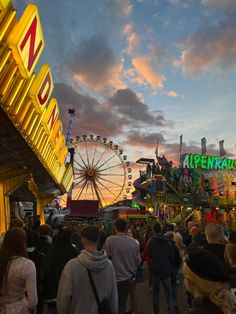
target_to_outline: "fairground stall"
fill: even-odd
[[[134,201],[145,207],[149,211],[160,220],[166,222],[182,222],[192,220],[199,224],[204,224],[207,222],[220,222],[226,224],[229,229],[235,227],[236,221],[236,160],[216,156],[212,156],[193,154],[186,154],[181,157],[181,166],[174,168],[172,162],[167,160],[165,156],[161,157],[157,156],[157,160],[141,158],[136,162],[142,164],[146,163],[146,171],[140,171],[140,177],[134,182],[135,192]]]

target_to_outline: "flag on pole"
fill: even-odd
[[[157,139],[157,143],[155,152],[156,158],[157,160],[159,155],[158,153],[160,152],[158,152],[159,148],[159,139]]]
[[[180,143],[179,152],[183,151],[182,150],[183,139],[183,135],[180,135]]]
[[[219,152],[221,158],[223,156],[226,155],[226,153],[224,149],[224,140],[220,140],[222,141],[219,141]]]
[[[206,138],[205,137],[201,139],[201,143],[202,155],[203,155],[207,152],[206,143]]]

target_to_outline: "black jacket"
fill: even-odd
[[[225,245],[221,244],[209,244],[209,243],[205,245],[204,248],[205,249],[216,255],[219,259],[225,263],[224,252],[225,254]]]
[[[77,250],[71,245],[68,246],[56,244],[58,245],[54,245],[47,255],[45,256],[43,266],[43,293],[44,299],[55,299],[57,295],[57,291],[61,274],[66,264],[69,260],[78,256]]]
[[[155,234],[150,240],[148,246],[149,252],[149,256],[152,258],[151,271],[152,276],[158,278],[165,278],[170,277],[172,266],[174,259],[174,251],[172,246],[171,245],[169,238],[164,235],[160,234]]]
[[[219,307],[214,304],[207,298],[206,298],[202,300],[193,311],[190,312],[190,314],[223,314],[223,312]]]
[[[179,250],[176,245],[174,241],[172,240],[170,240],[170,244],[171,248],[173,251],[173,256],[171,260],[171,267],[172,271],[176,272],[180,266],[182,261],[181,256],[180,258]]]

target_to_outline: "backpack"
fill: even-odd
[[[90,270],[87,269],[88,274],[90,281],[96,300],[98,307],[98,314],[112,314],[109,304],[108,300],[104,299],[101,303],[99,299],[99,298],[94,281],[91,274]]]

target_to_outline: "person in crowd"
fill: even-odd
[[[137,279],[138,269],[136,275],[133,279],[132,285],[130,287],[129,293],[130,309],[130,313],[136,314],[138,310],[137,307],[137,303],[136,286],[136,282],[138,278]],[[134,239],[139,247],[140,247],[140,243],[139,243],[138,239],[135,239],[135,234],[133,228],[130,226],[129,226],[126,233],[127,235],[128,236]],[[139,267],[141,267],[140,265]],[[142,271],[141,269],[140,271]]]
[[[203,249],[192,249],[194,250],[189,250],[183,267],[183,271],[186,290],[190,292],[194,296],[196,304],[196,308],[190,312],[193,314],[232,314],[233,312],[235,299],[230,290],[229,279],[228,275],[220,259],[215,254]]]
[[[150,240],[148,245],[149,255],[152,259],[151,269],[152,283],[152,290],[153,300],[154,314],[159,314],[159,296],[160,282],[162,282],[165,291],[166,299],[168,306],[170,314],[175,314],[175,308],[172,289],[171,280],[171,268],[172,262],[174,258],[174,252],[172,248],[168,237],[162,234],[162,229],[159,223],[157,221],[154,225],[154,230],[155,234],[153,236]]]
[[[192,221],[188,221],[186,227],[187,228],[183,230],[181,234],[182,236],[184,245],[187,247],[191,244],[192,240],[192,237],[189,232],[190,232],[190,231],[195,225],[196,224]]]
[[[107,236],[104,230],[103,231],[103,227],[101,224],[100,231],[100,236],[98,244],[98,250],[102,250],[106,241],[107,237]]]
[[[174,254],[173,258],[171,261],[171,281],[173,297],[175,308],[176,313],[179,313],[179,311],[177,303],[177,289],[176,284],[177,286],[177,281],[178,271],[182,261],[179,251],[179,250],[174,240],[174,232],[169,231],[166,235],[170,240],[171,250],[173,250]]]
[[[45,224],[40,226],[38,232],[39,230],[39,237],[38,250],[45,255],[47,254],[52,247],[52,229],[50,225]]]
[[[71,259],[77,257],[78,254],[76,248],[74,248],[71,242],[71,233],[69,227],[61,227],[54,241],[51,249],[45,257],[43,267],[43,293],[44,303],[47,304],[51,312],[55,312],[56,308],[56,299],[58,287],[59,282],[61,274],[67,262]]]
[[[35,309],[37,304],[36,272],[34,263],[28,259],[26,248],[26,232],[21,228],[17,227],[13,227],[6,232],[1,250],[0,251],[0,313],[3,314],[7,313],[22,314],[32,313]]]
[[[145,236],[145,244],[144,249],[141,254],[141,258],[142,260],[141,264],[143,264],[145,261],[148,267],[149,272],[149,290],[152,291],[152,283],[151,268],[152,260],[149,255],[149,242],[153,235],[153,230],[150,225],[147,230],[147,234]]]
[[[80,225],[78,225],[74,228],[72,228],[72,244],[75,245],[78,251],[78,253],[82,250],[82,246],[81,242],[80,231],[81,228]]]
[[[15,218],[11,219],[8,230],[12,229],[13,227],[24,228],[25,226],[25,225],[22,219],[18,218]],[[4,232],[2,235],[1,233],[0,240],[0,248],[1,248],[4,238],[5,234]]]
[[[206,240],[207,238],[207,244],[203,247],[207,250],[211,252],[217,256],[217,257],[225,263],[225,258],[224,260],[225,253],[225,249],[226,241],[224,235],[224,229],[222,225],[215,223],[209,223],[205,228]]]
[[[37,314],[41,314],[43,310],[43,296],[42,298],[43,292],[43,288],[42,271],[43,263],[45,255],[38,250],[39,236],[37,232],[33,230],[27,230],[26,234],[27,236],[27,252],[29,259],[33,261],[35,265],[36,269],[37,279],[37,291],[38,297]]]
[[[230,233],[229,238],[229,243],[226,244],[225,251],[225,260],[227,264],[230,268],[231,272],[230,273],[230,286],[232,291],[236,298],[236,232],[234,231]]]
[[[195,226],[190,229],[189,233],[192,239],[192,241],[190,245],[188,246],[187,251],[188,249],[199,248],[203,248],[207,243],[206,236],[204,232],[202,232],[200,228],[196,226]]]
[[[115,220],[116,235],[108,237],[105,243],[104,248],[106,251],[108,258],[111,260],[115,270],[117,284],[118,288],[119,308],[119,314],[124,314],[125,312],[128,295],[129,290],[133,283],[139,265],[141,260],[139,246],[135,240],[125,234],[126,232],[127,225],[126,221],[122,219]]]
[[[100,304],[104,299],[109,308],[111,314],[118,314],[118,301],[117,288],[114,269],[112,264],[107,257],[103,250],[97,250],[100,233],[99,227],[90,225],[83,228],[80,233],[83,249],[78,257],[71,260],[66,264],[61,277],[57,297],[57,307],[59,314],[65,314],[69,313],[74,314],[98,314],[98,306],[90,278],[91,275],[97,292]]]
[[[182,237],[180,233],[176,231],[175,227],[177,226],[173,223],[174,224],[169,224],[168,227],[168,231],[173,233],[173,240],[175,243],[175,244],[179,251],[180,256],[183,257],[185,253],[185,245],[184,245]]]
[[[41,224],[40,217],[40,215],[37,215],[34,220],[33,226],[32,229],[36,231],[38,231],[39,228]]]

